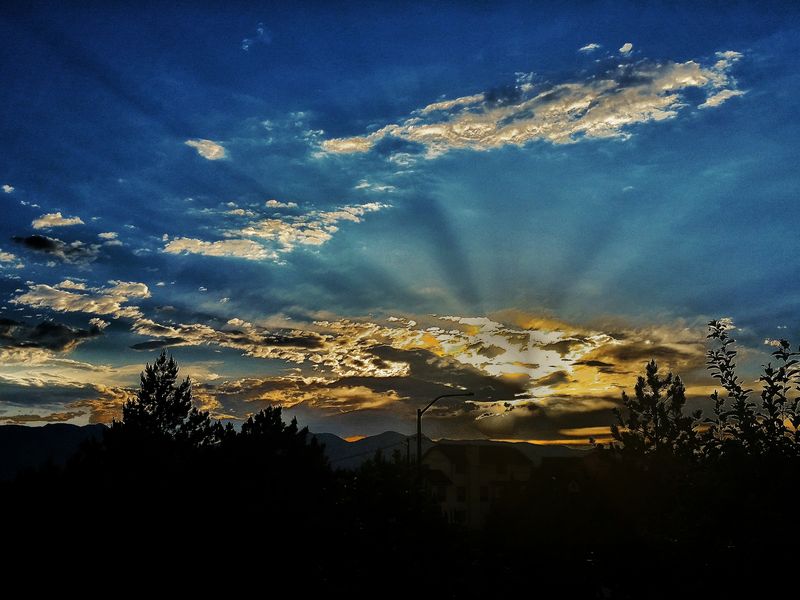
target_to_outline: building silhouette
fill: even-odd
[[[477,529],[483,527],[494,503],[509,495],[521,493],[530,481],[534,462],[514,447],[483,444],[449,443],[439,443],[424,452],[422,461],[425,481],[434,496],[440,504],[443,512],[449,522]]]

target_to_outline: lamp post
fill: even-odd
[[[473,392],[463,392],[459,393],[455,393],[443,394],[436,397],[422,409],[417,409],[417,471],[418,479],[421,480],[422,464],[421,460],[422,458],[422,415],[435,403],[442,398],[451,397],[473,396]]]

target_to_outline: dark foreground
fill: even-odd
[[[83,580],[78,575],[129,579],[136,586],[165,579],[191,590],[248,579],[273,596],[286,581],[298,592],[466,597],[519,593],[548,598],[717,598],[749,590],[765,598],[794,587],[798,550],[798,464],[796,459],[733,459],[705,466],[649,457],[634,460],[601,450],[589,458],[577,491],[550,473],[541,473],[515,495],[493,503],[489,522],[483,531],[473,531],[446,524],[437,505],[404,461],[370,460],[355,471],[334,471],[319,446],[293,424],[284,424],[277,409],[219,443],[205,447],[119,427],[87,445],[66,466],[31,471],[2,487],[4,569],[20,578],[28,571],[60,573],[66,586]]]

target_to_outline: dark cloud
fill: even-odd
[[[13,241],[30,251],[44,254],[68,263],[77,264],[83,264],[93,262],[99,256],[100,244],[85,244],[79,241],[68,243],[58,239],[35,234],[26,237],[18,236],[11,237]]]
[[[487,375],[476,368],[446,357],[440,357],[426,350],[401,350],[386,346],[379,346],[370,351],[378,357],[395,362],[403,362],[409,364],[409,377],[397,378],[390,389],[395,389],[400,395],[410,397],[417,401],[450,391],[454,388],[465,388],[474,393],[476,400],[490,399],[495,400],[513,399],[526,391],[526,380],[514,381]],[[379,389],[387,384],[385,380],[394,378],[376,378],[371,385],[374,389]],[[446,406],[450,403],[461,406],[464,399],[444,400],[442,406]]]
[[[159,349],[179,344],[185,341],[185,339],[181,337],[170,337],[159,340],[152,340],[135,344],[129,347],[135,350],[144,351]]]
[[[605,409],[570,412],[554,412],[537,405],[528,405],[527,410],[517,410],[501,416],[494,416],[480,419],[475,422],[476,428],[487,437],[500,438],[550,440],[567,438],[560,430],[590,427],[600,427],[609,426],[615,421],[611,410]]]
[[[698,356],[697,354],[676,349],[669,346],[662,345],[640,344],[627,344],[625,345],[613,346],[604,353],[604,356],[613,359],[620,361],[637,361],[635,360],[648,361],[651,359],[660,359],[673,362],[690,360]]]
[[[557,371],[535,381],[537,385],[546,386],[551,386],[569,382],[569,378],[568,374],[564,371]]]
[[[66,325],[50,322],[42,322],[34,326],[8,319],[0,318],[0,347],[39,348],[60,352],[71,350],[80,343],[85,340],[102,335],[102,331],[98,327],[93,326],[86,330],[82,329],[75,329]]]
[[[614,364],[599,360],[584,360],[572,363],[577,366],[583,366],[595,368],[599,370],[600,372],[609,374],[619,372]]]
[[[512,114],[499,120],[498,121],[498,127],[503,127],[512,123],[519,120],[533,119],[535,115],[533,110],[527,109],[528,110],[519,111]]]
[[[520,88],[516,85],[506,85],[491,89],[484,94],[486,104],[490,106],[499,106],[517,103],[521,100],[522,92]]]
[[[64,422],[82,416],[85,412],[69,411],[64,412],[57,412],[47,415],[25,414],[21,414],[6,416],[0,416],[0,420],[2,420],[7,424],[14,424],[37,423],[46,422],[44,423]]]
[[[374,144],[372,151],[381,156],[390,156],[397,153],[416,154],[420,154],[425,150],[425,146],[420,143],[392,136],[386,136]]]
[[[97,397],[98,393],[96,388],[91,384],[71,385],[59,385],[45,379],[36,381],[34,377],[30,383],[16,383],[0,379],[0,396],[3,402],[1,408],[6,412],[20,407],[33,406],[48,408],[55,411],[62,411],[66,408],[73,410],[80,407],[71,405],[74,402]],[[6,418],[6,414],[0,414],[0,419]]]
[[[486,345],[481,342],[478,342],[473,344],[469,345],[468,349],[476,352],[480,355],[492,359],[505,353],[506,349],[500,347],[495,345]]]
[[[541,346],[545,350],[557,352],[563,356],[567,354],[576,347],[580,347],[585,345],[585,340],[575,338],[571,338]]]
[[[614,79],[619,86],[613,90],[613,93],[621,93],[625,88],[645,85],[650,83],[656,78],[654,74],[642,70],[642,65],[635,65],[630,64],[622,66],[617,66],[609,71],[606,76]]]

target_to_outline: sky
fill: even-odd
[[[704,368],[707,321],[730,318],[745,373],[754,378],[776,338],[800,340],[798,197],[800,8],[791,2],[581,3],[569,8],[545,2],[379,3],[240,3],[210,4],[10,3],[0,16],[0,140],[0,423],[110,422],[135,391],[142,367],[166,348],[193,382],[197,405],[234,424],[274,403],[311,430],[349,436],[415,430],[415,410],[439,394],[470,391],[474,396],[441,400],[425,416],[425,433],[435,438],[483,438],[578,443],[607,435],[612,410],[651,357],[684,378],[691,405],[704,406],[714,385]]]

